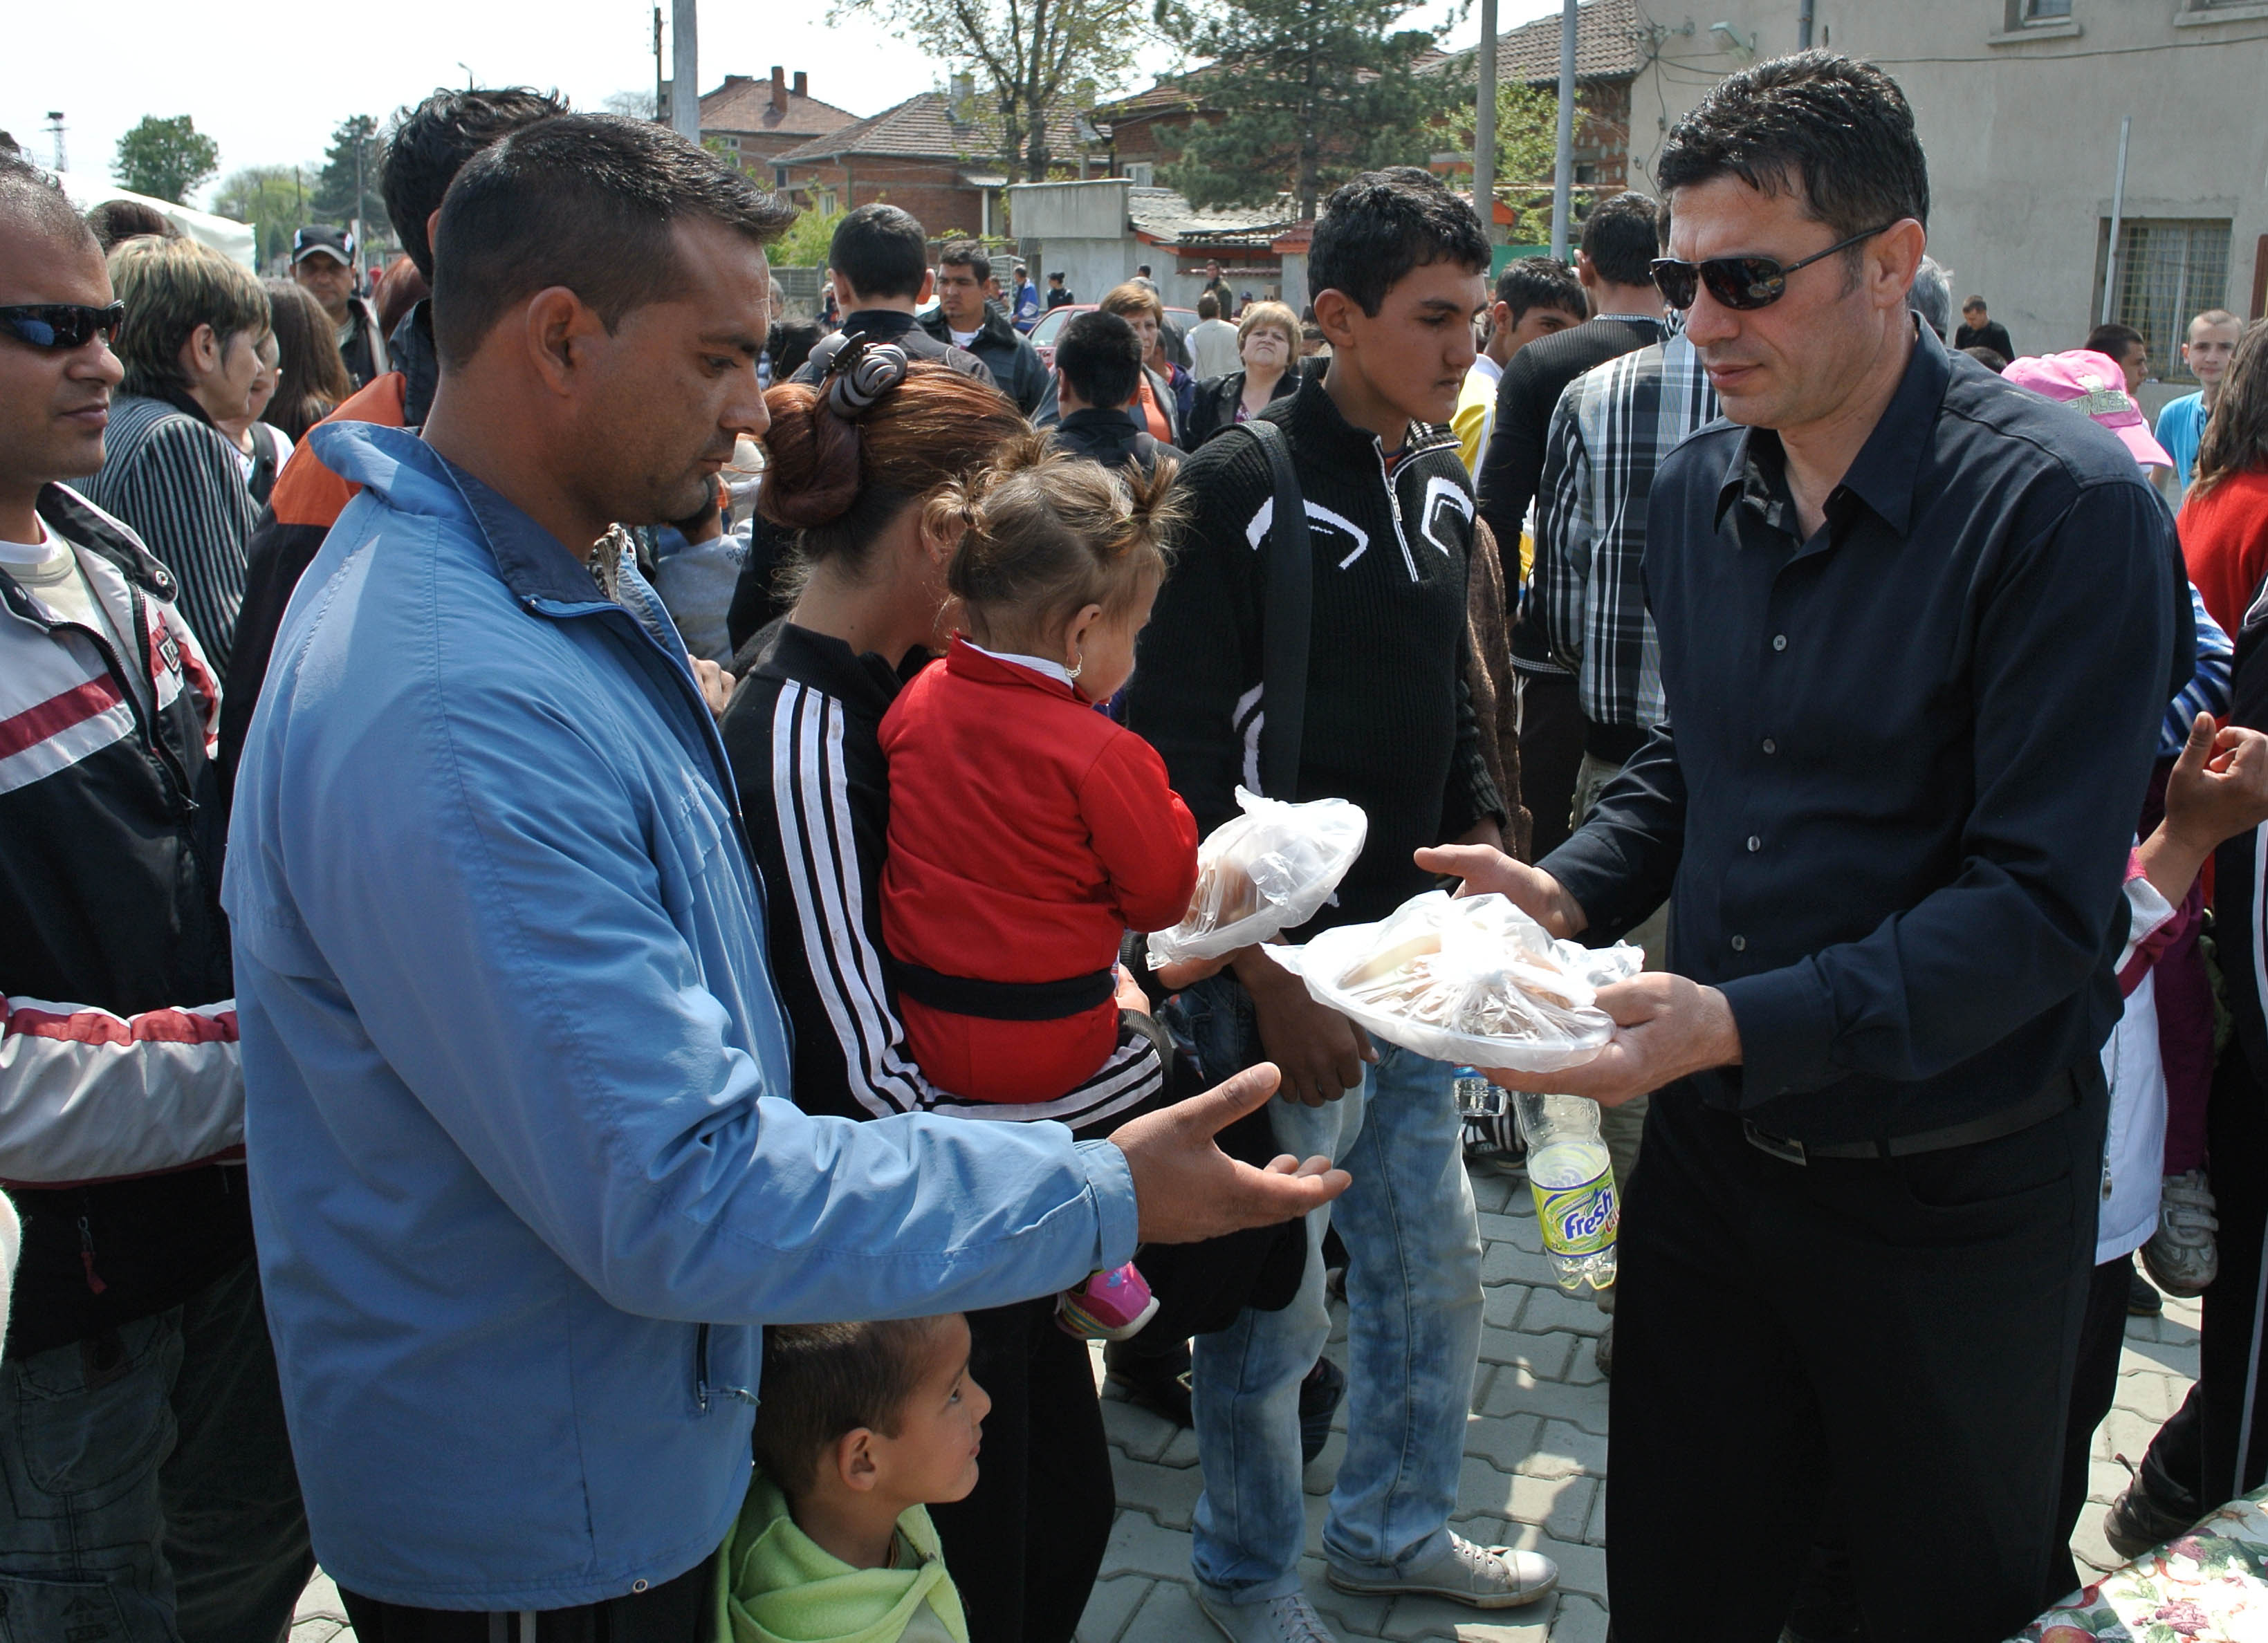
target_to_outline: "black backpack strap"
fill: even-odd
[[[1267,543],[1267,576],[1263,626],[1263,721],[1259,753],[1261,785],[1265,796],[1289,802],[1296,800],[1301,754],[1312,621],[1313,564],[1302,494],[1293,467],[1288,439],[1275,423],[1257,418],[1233,426],[1249,434],[1265,454],[1271,474],[1274,507]]]

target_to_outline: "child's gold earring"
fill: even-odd
[[[1084,664],[1083,652],[1079,652],[1073,665],[1067,670],[1069,678],[1075,680],[1081,676]]]

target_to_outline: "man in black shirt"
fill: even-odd
[[[1045,308],[1049,311],[1073,302],[1075,298],[1064,283],[1064,274],[1054,271],[1048,275],[1049,286],[1045,299]]]
[[[1496,537],[1507,589],[1522,589],[1520,546],[1524,522],[1541,477],[1550,418],[1566,385],[1594,367],[1662,339],[1661,300],[1652,286],[1647,267],[1659,250],[1656,202],[1629,192],[1599,205],[1585,221],[1575,268],[1594,315],[1585,323],[1529,344],[1509,360],[1499,382],[1494,422],[1477,480],[1479,510]],[[1512,652],[1520,697],[1523,796],[1532,812],[1532,855],[1541,857],[1567,836],[1585,731],[1573,677],[1551,660],[1549,636],[1525,599],[1512,628]]]
[[[1957,350],[1977,346],[1992,348],[2005,360],[2012,361],[2018,357],[2006,327],[1989,318],[1985,298],[1981,294],[1970,296],[1962,305],[1962,323],[1956,331],[1954,345]]]
[[[1697,1611],[1721,1643],[1769,1643],[1780,1634],[1806,1547],[1826,1523],[1844,1530],[1867,1635],[1910,1635],[1917,1600],[1947,1643],[2007,1638],[2051,1597],[2058,1449],[2093,1252],[2107,1099],[2099,1052],[2118,1014],[2123,869],[2180,648],[2170,518],[2114,437],[1918,337],[1905,295],[1926,245],[1927,172],[1905,98],[1877,69],[1819,52],[1760,63],[1727,79],[1669,134],[1657,168],[1673,209],[1670,253],[1656,271],[1732,420],[1694,434],[1663,462],[1651,497],[1645,568],[1668,714],[1575,837],[1535,868],[1454,850],[1419,859],[1513,896],[1560,934],[1608,941],[1669,895],[1671,970],[1602,992],[1619,1030],[1595,1062],[1541,1082],[1612,1104],[1657,1090],[1623,1242],[1612,1428],[1611,1609],[1624,1643],[1690,1639]]]
[[[1116,467],[1138,463],[1145,472],[1153,469],[1161,454],[1180,462],[1184,453],[1138,428],[1125,412],[1137,395],[1144,365],[1140,339],[1123,317],[1099,310],[1075,316],[1064,325],[1055,351],[1054,364],[1060,420],[1049,430],[1057,448]]]

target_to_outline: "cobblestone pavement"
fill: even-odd
[[[1325,1500],[1344,1444],[1344,1421],[1306,1477],[1309,1523],[1306,1590],[1343,1643],[1447,1639],[1466,1643],[1602,1643],[1607,1631],[1602,1522],[1606,1485],[1607,1385],[1592,1361],[1592,1343],[1606,1322],[1588,1295],[1568,1297],[1552,1281],[1525,1180],[1486,1174],[1474,1178],[1484,1244],[1485,1324],[1454,1527],[1469,1539],[1537,1549],[1556,1559],[1562,1572],[1562,1592],[1532,1609],[1484,1613],[1428,1598],[1387,1600],[1336,1594],[1325,1584],[1319,1539]],[[1195,1604],[1189,1565],[1190,1515],[1201,1488],[1193,1434],[1109,1396],[1105,1403],[1120,1508],[1100,1579],[1079,1632],[1080,1643],[1201,1643],[1218,1636]],[[2158,1424],[2177,1408],[2197,1371],[2196,1304],[2168,1302],[2164,1319],[2130,1319],[2116,1405],[2096,1436],[2090,1505],[2073,1543],[2082,1562],[2102,1570],[2116,1562],[2101,1538],[2101,1509],[2125,1483],[2116,1453],[2139,1461]],[[302,1601],[290,1643],[353,1643],[335,1588],[320,1573]],[[1344,1363],[1344,1319],[1340,1307],[1330,1353]]]

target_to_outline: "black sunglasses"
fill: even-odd
[[[99,334],[107,345],[115,341],[122,326],[126,309],[122,302],[114,302],[105,308],[77,304],[34,304],[0,307],[0,324],[22,342],[40,349],[68,350],[84,347]]]
[[[1649,267],[1655,287],[1668,305],[1680,311],[1690,310],[1704,283],[1714,299],[1732,310],[1752,311],[1767,307],[1784,296],[1788,275],[1896,225],[1895,222],[1853,235],[1815,254],[1785,265],[1767,257],[1733,257],[1711,259],[1697,263],[1666,258],[1653,260]]]

